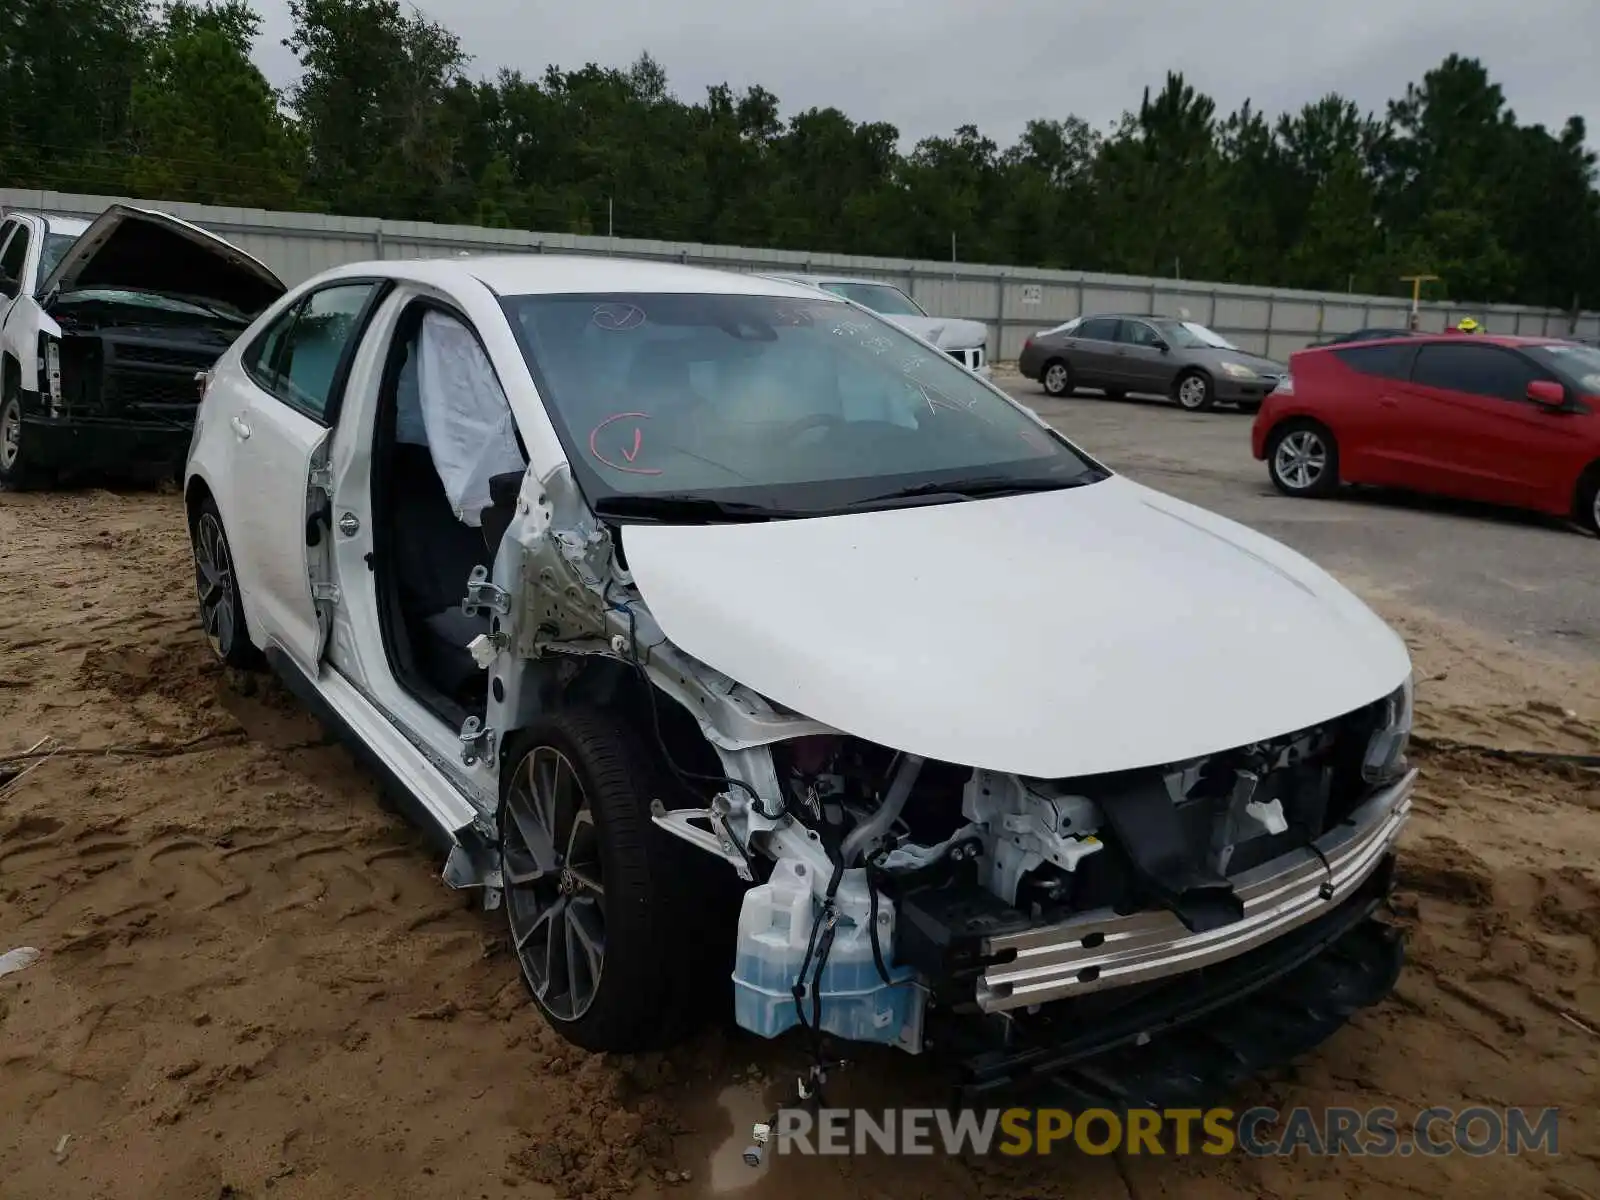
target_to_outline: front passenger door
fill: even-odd
[[[1131,391],[1165,396],[1170,392],[1175,371],[1171,355],[1164,350],[1165,342],[1154,327],[1144,320],[1124,319],[1120,323],[1119,337],[1122,369],[1123,385]]]
[[[373,281],[332,284],[309,294],[277,319],[245,351],[244,364],[253,386],[230,418],[235,447],[230,518],[238,530],[230,539],[243,590],[248,593],[258,640],[276,645],[311,678],[316,678],[338,597],[331,581],[331,483],[326,473],[329,440],[337,419],[349,362],[380,286]]]

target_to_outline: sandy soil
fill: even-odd
[[[737,1155],[794,1051],[724,1031],[663,1058],[607,1059],[577,1053],[549,1033],[525,1000],[498,923],[443,887],[415,836],[378,806],[371,782],[271,685],[223,677],[196,635],[180,503],[175,495],[0,496],[0,948],[38,946],[41,961],[0,981],[0,1196],[172,1200],[276,1197],[729,1194],[786,1200],[813,1195],[1007,1197],[1539,1197],[1600,1197],[1600,775],[1576,768],[1496,761],[1475,750],[1431,750],[1409,839],[1401,907],[1416,924],[1410,965],[1393,1000],[1343,1031],[1314,1058],[1246,1099],[1283,1105],[1563,1105],[1562,1157],[1225,1161],[1057,1157],[1045,1161],[792,1160],[752,1173]],[[1420,722],[1426,736],[1477,745],[1600,753],[1600,668],[1513,658],[1507,647],[1400,606],[1356,580],[1412,642],[1421,675]],[[883,1056],[838,1079],[836,1102],[928,1101],[937,1093],[904,1059]]]

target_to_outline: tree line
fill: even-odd
[[[695,102],[676,97],[657,61],[477,77],[455,34],[395,0],[291,0],[297,81],[279,93],[251,60],[261,21],[246,0],[179,0],[158,9],[147,0],[11,0],[0,8],[0,185],[514,228],[920,258],[966,261],[1393,294],[1407,273],[1442,276],[1426,295],[1463,301],[1600,307],[1600,197],[1583,119],[1571,116],[1559,131],[1521,123],[1481,62],[1452,54],[1375,114],[1334,93],[1275,117],[1246,104],[1229,114],[1173,72],[1105,133],[1074,116],[1036,118],[1004,149],[971,124],[902,150],[899,130],[827,107],[782,116],[778,97],[761,87],[712,86]]]

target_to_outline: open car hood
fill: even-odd
[[[1401,639],[1353,595],[1304,557],[1239,525],[1116,476],[1067,490],[801,520],[691,526],[629,525],[621,531],[626,560],[645,601],[665,633],[682,650],[780,704],[851,735],[932,759],[1039,778],[1063,778],[1177,762],[1302,729],[1377,701],[1402,685],[1411,667]]]
[[[117,204],[108,207],[68,249],[41,288],[41,296],[87,289],[124,289],[159,293],[221,304],[253,317],[285,293],[286,287],[265,265],[227,241],[199,227],[168,214]]]

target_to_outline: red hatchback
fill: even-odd
[[[1532,510],[1573,518],[1600,533],[1600,349],[1551,339],[1447,334],[1306,349],[1291,356],[1289,373],[1261,407],[1252,429],[1252,454],[1266,463],[1275,487],[1292,496],[1327,496],[1343,483],[1378,485]]]

